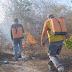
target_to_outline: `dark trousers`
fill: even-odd
[[[49,49],[48,54],[50,59],[48,63],[49,65],[53,65],[54,63],[55,67],[57,67],[61,64],[60,63],[58,59],[57,55],[59,55],[62,48],[63,42],[64,41],[58,41],[56,42],[50,42],[49,47]]]

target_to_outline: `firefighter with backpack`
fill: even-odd
[[[63,18],[58,18],[60,19],[53,18],[55,17],[51,14],[48,14],[47,16],[47,20],[45,21],[42,34],[41,39],[41,45],[44,46],[45,42],[44,44],[44,40],[47,32],[48,35],[49,43],[48,55],[49,57],[48,67],[49,65],[49,69],[51,72],[55,72],[53,70],[53,64],[55,66],[58,71],[59,72],[64,72],[64,66],[61,64],[60,63],[58,59],[58,55],[59,55],[62,48],[63,42],[64,38],[65,40],[64,35],[66,35],[67,34],[66,29],[65,23]]]
[[[12,24],[11,29],[11,37],[13,41],[14,45],[14,56],[16,61],[18,58],[21,58],[22,46],[22,40],[24,37],[23,32],[24,34],[24,30],[22,24],[19,24],[19,22],[17,18],[14,19],[14,24]],[[19,53],[17,53],[18,49],[18,43],[19,45]]]

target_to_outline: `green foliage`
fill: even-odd
[[[66,43],[65,41],[64,43],[67,48],[72,50],[72,37],[71,35],[69,39],[66,39]]]

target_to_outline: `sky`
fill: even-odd
[[[56,3],[61,4],[62,6],[62,4],[72,7],[72,5],[71,0],[54,0]],[[1,7],[1,3],[0,6],[0,22],[1,24],[4,19],[5,15],[3,8]],[[0,0],[5,4],[10,0]],[[49,0],[44,0],[47,1]],[[35,0],[33,0],[33,1],[34,1]],[[57,1],[58,2],[56,2],[56,1]]]
[[[72,7],[72,1],[71,3],[72,0],[58,0],[58,2],[57,3],[66,5]]]

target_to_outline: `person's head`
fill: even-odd
[[[17,17],[16,19],[15,17],[14,22],[14,24],[17,24],[19,22]]]
[[[48,14],[47,17],[47,19],[54,18],[54,16],[52,14]]]

